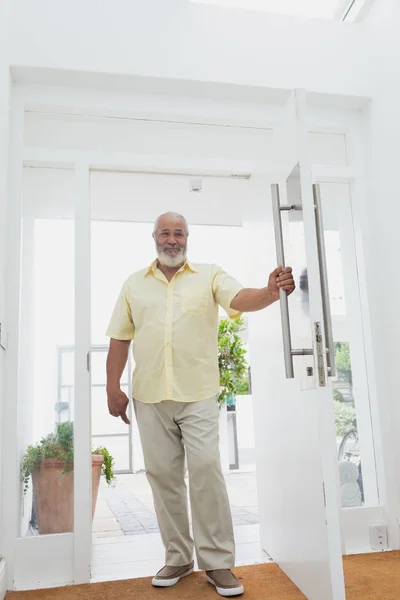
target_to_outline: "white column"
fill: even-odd
[[[19,454],[21,457],[28,446],[37,440],[33,440],[34,420],[35,413],[33,389],[33,313],[33,279],[34,257],[34,220],[31,207],[29,203],[22,201],[22,218],[21,229],[22,233],[21,250],[21,274],[20,283],[21,287],[20,298],[20,317],[21,343],[19,351],[20,378],[18,412],[18,432]],[[20,537],[24,537],[27,533],[31,516],[32,502],[32,485],[21,499],[22,504],[21,509]]]
[[[7,451],[3,452],[2,469],[2,508],[1,515],[8,516],[2,520],[2,542],[0,550],[7,562],[8,572],[8,588],[11,589],[13,584],[14,552],[15,541],[19,533],[20,507],[22,488],[20,480],[20,453],[23,449],[19,447],[18,430],[19,381],[20,374],[19,361],[20,333],[20,302],[21,246],[22,188],[23,166],[24,109],[23,100],[13,92],[12,99],[9,182],[6,215],[6,263],[7,267],[5,277],[5,328],[7,332],[7,349],[5,353],[5,384],[2,421],[2,447]]]
[[[88,583],[90,579],[90,571],[92,540],[92,470],[91,447],[91,380],[87,362],[91,347],[90,308],[90,205],[89,170],[88,164],[77,164],[75,170],[76,181],[75,212],[75,392],[74,415],[74,584]]]
[[[6,229],[6,209],[8,190],[8,162],[9,140],[9,121],[11,80],[6,50],[7,44],[7,17],[6,10],[7,6],[4,1],[0,7],[0,133],[0,253],[0,321],[3,331],[0,349],[0,483],[2,483],[3,472],[3,458],[5,454],[3,446],[4,412],[3,407],[5,400],[4,380],[5,376],[5,351],[3,347],[6,343],[4,334],[5,322],[5,281]],[[0,563],[0,598],[6,586],[6,575],[4,566]],[[4,555],[3,524],[0,517],[0,556]],[[0,515],[4,514],[3,498],[0,494]]]

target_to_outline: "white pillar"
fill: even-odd
[[[9,139],[9,120],[11,81],[7,56],[7,16],[6,11],[7,3],[3,1],[0,5],[0,322],[2,329],[2,334],[0,342],[0,489],[3,482],[3,460],[4,454],[3,443],[4,415],[3,406],[5,399],[4,381],[5,377],[5,351],[3,347],[6,343],[5,336],[5,285],[6,225],[6,209],[8,190],[8,161]],[[3,597],[6,587],[6,573],[0,562],[0,598]],[[3,520],[0,516],[0,555],[4,555]],[[2,497],[0,494],[0,515],[4,515]]]
[[[2,464],[2,515],[7,516],[2,523],[2,542],[0,550],[7,563],[8,588],[12,589],[14,574],[14,555],[15,541],[19,534],[20,509],[22,488],[20,478],[20,447],[18,437],[18,414],[20,369],[19,364],[20,332],[21,221],[22,211],[23,144],[24,128],[24,102],[17,93],[13,92],[12,96],[10,159],[6,217],[6,262],[7,268],[5,274],[5,328],[7,332],[7,349],[5,353],[5,385],[2,420],[3,459]]]
[[[75,214],[75,391],[74,414],[74,584],[90,583],[91,550],[92,546],[92,469],[91,446],[91,379],[86,357],[90,355],[91,344],[90,265],[91,250],[90,245],[90,205],[89,164],[77,164],[75,169],[76,183]]]

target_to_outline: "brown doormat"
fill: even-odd
[[[375,554],[367,554],[348,556],[344,556],[344,564],[346,588],[346,600],[400,600],[400,551],[384,552]]]
[[[6,600],[123,600],[127,599],[138,600],[214,600],[219,597],[213,587],[205,582],[204,573],[196,573],[178,583],[175,587],[166,589],[152,588],[149,578],[128,580],[44,590],[36,590],[25,592],[12,592],[7,595]],[[344,557],[344,563],[346,583],[346,600],[400,600],[400,551],[375,554],[368,554]],[[245,599],[250,600],[306,600],[304,596],[275,564],[263,564],[237,568],[235,572],[245,588]]]

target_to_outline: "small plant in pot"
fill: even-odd
[[[51,433],[35,445],[29,446],[22,460],[21,476],[24,484],[24,494],[28,490],[30,478],[32,478],[34,503],[39,534],[51,534],[69,532],[73,532],[74,498],[73,473],[74,457],[74,449],[73,445],[74,437],[73,422],[68,421],[57,424],[55,433]],[[113,459],[106,448],[100,447],[92,451],[92,517],[94,516],[96,505],[101,473],[105,476],[107,483],[111,484],[115,478],[113,470]]]

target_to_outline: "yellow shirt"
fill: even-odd
[[[133,398],[144,403],[155,403],[165,400],[184,402],[200,401],[219,394],[220,386],[218,362],[218,305],[222,306],[230,318],[237,318],[242,314],[230,308],[231,301],[243,289],[242,285],[216,265],[186,263],[169,282],[157,266],[157,260],[149,268],[136,272],[127,279],[118,298],[106,335],[117,340],[133,340],[133,353],[135,364],[133,379]]]

